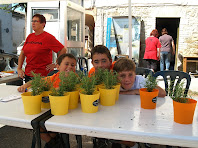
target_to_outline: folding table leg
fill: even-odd
[[[70,134],[61,133],[61,136],[64,142],[65,146],[65,148],[70,148],[69,135]]]
[[[82,148],[82,136],[80,135],[74,135],[76,136],[77,144],[77,148]]]

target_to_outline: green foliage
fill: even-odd
[[[95,76],[87,77],[89,76],[84,76],[82,79],[82,83],[81,88],[83,89],[82,92],[83,94],[92,95],[93,95],[93,93],[95,90],[96,79]]]
[[[96,83],[96,85],[102,84],[103,83],[104,69],[99,68],[95,73]]]
[[[76,72],[79,78],[80,83],[81,81],[84,75],[85,77],[86,73],[80,70],[77,70]]]
[[[182,82],[175,86],[173,90],[174,81],[171,81],[168,88],[168,93],[169,95],[174,101],[182,103],[187,103],[188,101],[188,100],[185,94],[184,93],[186,89],[184,87],[183,89],[184,83],[185,82]]]
[[[105,71],[104,69],[103,76],[103,81],[106,89],[113,89],[114,87],[112,86],[115,86],[118,82],[118,77],[116,72],[112,72],[106,69]]]
[[[71,71],[70,71],[67,77],[65,77],[62,79],[63,83],[62,85],[64,86],[61,86],[65,89],[63,90],[69,92],[76,90],[76,85],[80,83],[80,80],[77,74]]]
[[[52,91],[51,95],[54,96],[64,96],[65,91],[64,88],[64,83],[66,76],[65,77],[65,72],[61,72],[59,76],[60,79],[59,88],[57,89],[53,87],[52,87],[51,91]]]
[[[2,6],[4,7],[0,7],[1,10],[4,10],[8,12],[9,13],[14,12],[18,7],[22,12],[25,8],[25,12],[27,12],[27,3],[16,3],[16,4],[11,6],[10,4],[6,4]]]
[[[47,77],[47,78],[42,80],[42,86],[41,86],[43,91],[49,91],[51,89],[52,83],[49,77]]]
[[[43,84],[43,80],[41,76],[41,74],[35,74],[33,71],[32,73],[33,77],[31,82],[29,83],[31,83],[32,95],[33,96],[40,95],[43,91],[43,86],[42,88]]]
[[[152,92],[155,87],[156,89],[157,83],[155,76],[154,78],[150,73],[147,77],[145,85],[145,89],[146,87],[148,92]]]

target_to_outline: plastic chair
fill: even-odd
[[[147,68],[141,67],[136,67],[136,75],[140,75],[145,76],[145,79],[149,74],[153,75],[154,74],[152,70]]]
[[[58,70],[54,70],[52,71],[47,74],[47,76],[51,76],[56,73],[58,72]]]
[[[80,70],[83,71],[88,71],[88,62],[86,58],[84,57],[78,57],[77,59],[77,63],[79,67]]]
[[[167,77],[170,77],[170,82],[175,82],[173,83],[169,83],[171,84],[170,86],[172,91],[174,91],[174,86],[176,86],[180,83],[182,79],[186,79],[186,85],[184,95],[186,96],[188,92],[191,80],[191,78],[189,74],[181,71],[168,70],[170,71],[160,71],[155,73],[154,76],[155,77],[157,78],[158,76],[162,76],[164,80],[165,85],[165,89],[167,96],[168,94],[168,80],[169,78]]]

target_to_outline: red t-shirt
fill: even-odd
[[[89,78],[91,75],[95,73],[95,69],[96,68],[92,67],[89,72],[88,74]],[[115,60],[110,67],[110,70],[113,70],[114,65],[116,62]]]
[[[157,48],[160,48],[161,46],[159,39],[155,37],[148,37],[145,42],[146,42],[146,46],[145,50],[144,59],[151,59],[158,60],[157,53]]]
[[[30,34],[27,38],[24,45],[22,51],[23,49],[26,58],[26,62],[27,64],[25,68],[25,74],[29,76],[31,76],[31,71],[33,71],[35,73],[39,73],[43,76],[47,76],[47,74],[51,71],[47,71],[46,68],[47,65],[52,64],[52,51],[56,52],[56,53],[65,47],[52,35],[44,31],[43,33],[39,35],[35,35],[35,33]]]

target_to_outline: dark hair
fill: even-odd
[[[163,34],[161,35],[168,34],[168,32],[166,28],[163,28],[161,32]]]
[[[154,37],[158,37],[159,35],[158,31],[159,30],[156,29],[152,30],[152,32],[150,34],[151,37],[153,34]]]
[[[134,71],[135,73],[136,68],[135,64],[131,59],[125,58],[119,58],[114,65],[113,70],[114,70],[119,73],[119,72],[126,71]]]
[[[106,46],[100,45],[98,45],[94,47],[91,51],[91,59],[93,59],[93,55],[97,53],[98,54],[106,54],[110,61],[112,59],[111,54],[109,50]]]
[[[73,59],[77,60],[76,59],[75,56],[69,53],[64,53],[66,54],[62,54],[62,55],[58,57],[57,62],[58,65],[60,65],[63,59],[66,57]]]
[[[40,22],[41,23],[45,23],[46,25],[46,19],[43,15],[39,14],[35,14],[32,18],[33,20],[34,17],[38,17]]]

